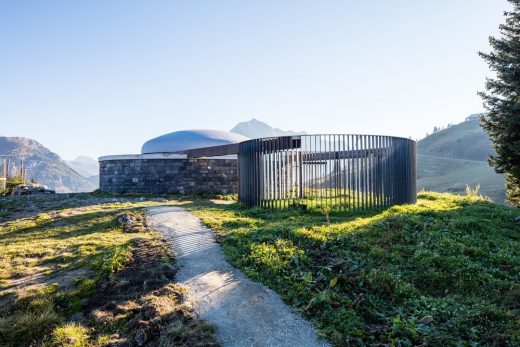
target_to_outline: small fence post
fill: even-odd
[[[26,185],[25,184],[25,174],[24,163],[22,159],[21,163],[20,174],[22,182],[22,184]]]
[[[4,158],[3,173],[1,181],[2,185],[1,184],[2,190],[5,190],[7,187],[7,169],[8,163],[7,158]]]

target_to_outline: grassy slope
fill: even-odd
[[[387,210],[360,216],[332,214],[328,226],[323,215],[312,211],[272,211],[257,209],[243,209],[238,206],[195,206],[194,211],[207,224],[217,230],[227,257],[250,277],[267,285],[281,294],[284,300],[314,322],[321,332],[335,345],[417,345],[421,344],[438,345],[520,345],[520,227],[513,219],[520,214],[518,210],[496,205],[475,197],[460,197],[448,194],[421,193],[417,205],[393,207]]]
[[[473,188],[479,183],[481,194],[488,196],[497,203],[504,203],[505,197],[504,179],[503,175],[496,174],[487,162],[483,162],[450,158],[445,158],[423,155],[417,155],[418,177],[417,185],[419,190],[423,189],[444,192],[450,192],[460,194],[465,192],[466,184]]]
[[[451,192],[458,193],[463,192],[467,184],[473,186],[480,184],[482,194],[489,196],[497,203],[504,203],[505,197],[504,176],[495,173],[485,160],[488,156],[494,154],[489,137],[481,127],[477,118],[466,121],[430,135],[418,142],[418,190],[423,189],[444,192]]]
[[[118,215],[128,212],[139,218],[142,208],[160,203],[148,201],[101,199],[85,194],[74,196],[0,198],[0,346],[48,345],[53,346],[93,346],[134,344],[139,339],[151,345],[214,345],[211,328],[198,321],[188,307],[183,304],[183,289],[174,284],[175,266],[159,234],[142,229],[137,233],[125,233],[116,221]],[[159,204],[174,204],[179,202],[171,201]]]
[[[489,136],[482,128],[478,119],[470,119],[463,122],[432,134],[423,139],[418,142],[417,149],[419,154],[463,159],[481,161],[486,161],[487,157],[494,154]]]

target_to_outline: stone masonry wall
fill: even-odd
[[[185,194],[200,193],[229,194],[238,192],[238,168],[236,159],[116,159],[114,160],[100,160],[100,190],[105,192],[118,193],[151,193],[162,194],[166,193],[187,195]]]

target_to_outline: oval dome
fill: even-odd
[[[142,147],[141,154],[160,153],[165,153],[182,151],[192,149],[238,143],[249,139],[248,138],[238,134],[226,131],[208,130],[186,130],[182,131],[177,131],[154,138],[146,142]]]

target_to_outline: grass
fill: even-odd
[[[448,345],[463,346],[520,346],[520,226],[513,219],[520,215],[519,210],[493,204],[477,195],[464,197],[438,193],[420,193],[417,205],[397,206],[385,210],[353,214],[332,211],[326,215],[318,211],[246,209],[237,204],[227,205],[198,204],[190,207],[205,223],[216,230],[225,253],[232,264],[244,271],[246,275],[280,293],[285,301],[314,323],[322,335],[337,346],[353,345],[366,346]]]
[[[417,148],[418,154],[445,157],[473,160],[485,162],[488,156],[494,154],[491,141],[488,135],[481,125],[479,119],[473,118],[434,133],[417,142]]]
[[[520,215],[519,210],[493,204],[472,191],[465,197],[435,193],[420,193],[417,205],[397,206],[384,210],[353,213],[319,209],[297,210],[248,209],[236,204],[221,204],[200,200],[192,203],[188,200],[121,198],[85,194],[66,196],[0,198],[0,346],[100,346],[134,344],[169,346],[215,346],[214,329],[199,319],[184,301],[185,290],[175,283],[175,263],[159,235],[140,227],[124,229],[116,221],[121,214],[128,213],[134,220],[143,222],[142,209],[153,205],[184,204],[216,230],[227,258],[250,277],[278,291],[285,301],[314,323],[321,334],[335,345],[383,346],[429,345],[490,346],[520,346],[520,226],[514,219]]]
[[[69,195],[0,198],[0,346],[86,346],[131,345],[141,341],[149,345],[159,344],[172,346],[215,345],[212,328],[200,320],[184,302],[185,289],[175,284],[175,263],[159,233],[147,230],[144,225],[124,229],[117,221],[119,215],[127,213],[138,223],[144,223],[143,210],[147,206],[183,203],[175,200],[109,198],[81,194]]]
[[[418,189],[422,189],[460,194],[464,193],[466,185],[474,186],[480,183],[481,189],[481,193],[492,198],[497,203],[503,204],[506,199],[505,184],[505,179],[503,175],[495,173],[492,167],[485,161],[475,161],[453,158],[422,155],[417,156],[418,179],[417,183]]]
[[[467,183],[472,187],[480,183],[482,193],[492,198],[496,203],[502,204],[506,201],[505,182],[504,175],[497,174],[487,162],[487,156],[495,154],[488,135],[481,126],[479,119],[471,119],[432,134],[417,142],[418,190],[424,189],[433,191],[463,194]]]

